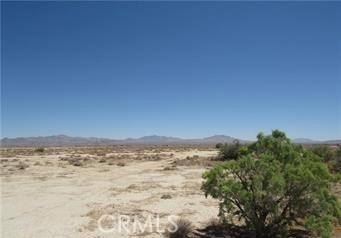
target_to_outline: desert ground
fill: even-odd
[[[114,231],[110,233],[104,233],[98,229],[98,219],[103,215],[115,215],[122,214],[133,218],[136,214],[143,222],[149,214],[155,218],[159,216],[161,230],[167,226],[169,214],[189,219],[196,228],[205,227],[209,221],[217,218],[218,210],[218,201],[206,197],[200,189],[202,180],[202,173],[213,163],[213,159],[217,154],[217,150],[212,146],[114,146],[102,148],[50,148],[40,151],[33,148],[19,149],[2,149],[1,168],[1,230],[2,237],[20,238],[73,237],[162,237],[163,235],[156,229],[133,233]],[[107,219],[103,226],[111,227]]]
[[[1,237],[22,238],[36,238],[87,237],[91,238],[114,237],[165,237],[164,231],[169,225],[168,216],[172,215],[189,220],[197,232],[218,220],[218,201],[205,197],[200,189],[202,181],[202,173],[215,163],[219,163],[216,158],[218,152],[214,146],[203,145],[189,146],[143,146],[132,145],[124,146],[88,147],[31,148],[1,149],[0,169],[1,177]],[[142,224],[147,221],[148,217],[152,217],[152,228],[143,230],[132,230],[132,222],[127,225],[128,230],[118,230],[118,215],[123,215],[132,221],[137,217]],[[112,215],[116,220],[104,219],[101,223],[105,229],[116,228],[112,232],[105,233],[99,229],[98,220],[104,216]],[[333,238],[341,238],[341,229],[337,228]],[[341,194],[338,188],[336,193]]]

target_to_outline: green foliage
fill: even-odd
[[[283,132],[276,130],[270,136],[258,135],[258,141],[246,147],[245,154],[239,159],[226,162],[216,166],[203,175],[204,181],[202,187],[206,195],[220,200],[219,215],[223,220],[232,222],[232,218],[237,218],[245,222],[246,226],[255,233],[255,238],[286,237],[293,236],[291,227],[303,227],[310,237],[319,237],[328,238],[331,234],[333,223],[340,220],[341,214],[340,204],[335,197],[329,193],[330,185],[333,178],[327,167],[318,156],[308,151],[304,150],[302,146],[296,145],[290,142]]]
[[[241,149],[244,147],[240,144],[238,140],[237,140],[230,144],[226,144],[228,143],[222,144],[217,144],[218,147],[219,145],[219,158],[222,160],[235,160],[239,158],[243,154],[243,150]]]
[[[313,146],[310,150],[315,154],[321,157],[326,162],[328,162],[335,159],[336,154],[335,153],[331,148],[330,146],[324,145],[315,145],[317,146]]]
[[[326,163],[327,163],[330,170],[336,173],[340,172],[341,170],[341,147],[339,146],[335,149],[334,150],[331,146],[323,145],[317,145],[310,148],[309,149],[311,152],[318,156]]]
[[[339,145],[337,150],[335,154],[336,154],[335,159],[335,161],[332,167],[333,171],[339,173],[341,172],[341,146]]]
[[[338,145],[338,150],[337,148],[336,155],[337,157],[341,157],[341,145]]]
[[[219,149],[225,144],[221,143],[217,143],[215,147],[217,148],[215,149]]]

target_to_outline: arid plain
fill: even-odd
[[[116,146],[80,148],[48,148],[43,151],[39,151],[34,148],[16,149],[2,149],[1,168],[2,218],[2,231],[3,237],[21,238],[32,237],[38,238],[55,237],[163,237],[156,229],[136,233],[118,232],[104,233],[98,229],[98,219],[103,215],[123,214],[132,218],[136,215],[143,221],[149,215],[155,217],[159,216],[161,229],[165,228],[168,222],[167,217],[173,215],[185,218],[191,221],[196,228],[202,228],[217,218],[218,210],[218,201],[206,197],[200,189],[202,181],[202,173],[215,162],[217,151],[213,146],[132,146]]]

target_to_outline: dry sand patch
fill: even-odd
[[[216,216],[218,211],[216,201],[205,203],[207,201],[200,190],[201,174],[205,168],[180,166],[173,170],[164,170],[165,167],[170,166],[174,159],[183,159],[189,156],[213,156],[217,151],[182,151],[157,152],[161,158],[155,161],[147,160],[157,156],[154,152],[145,155],[141,152],[138,156],[125,153],[126,161],[120,157],[122,153],[111,153],[105,156],[106,162],[100,164],[99,160],[104,157],[85,154],[65,153],[58,151],[59,155],[34,155],[6,158],[1,163],[2,213],[2,237],[45,237],[161,237],[157,232],[146,232],[142,234],[102,234],[97,227],[97,220],[100,215],[118,212],[131,216],[137,215],[142,218],[150,214],[155,216],[159,213],[161,223],[166,224],[166,216],[171,214],[184,216],[198,226],[204,224],[208,217]],[[71,158],[82,162],[82,166],[76,166],[63,158]],[[16,167],[21,161],[29,166],[23,169]],[[115,163],[107,164],[110,156]],[[124,166],[118,166],[117,162],[125,162]],[[141,160],[136,157],[143,157]]]

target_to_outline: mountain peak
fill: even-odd
[[[235,140],[238,139],[230,136],[228,136],[221,134],[219,135],[215,135],[208,137],[207,137],[202,140],[212,143],[231,143]]]
[[[145,142],[155,142],[159,143],[166,142],[175,142],[180,141],[183,139],[172,137],[163,136],[155,135],[148,135],[150,136],[145,136],[135,139],[136,141]]]

